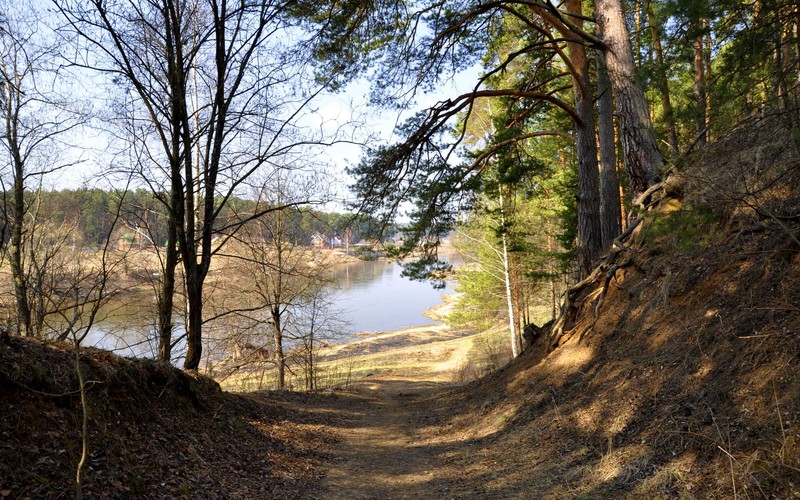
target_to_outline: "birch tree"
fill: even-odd
[[[485,253],[493,255],[494,259],[474,259],[474,264],[478,265],[482,271],[493,278],[497,283],[501,284],[504,291],[504,298],[508,323],[510,352],[515,359],[519,354],[521,345],[514,302],[514,289],[517,285],[512,279],[511,262],[510,258],[507,213],[508,209],[505,205],[506,200],[501,191],[495,201],[497,212],[500,218],[498,227],[493,228],[494,239],[489,239],[486,234],[473,235],[464,230],[458,230],[457,234],[462,239],[467,241],[472,246],[477,246]]]

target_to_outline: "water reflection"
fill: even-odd
[[[153,298],[129,297],[127,301],[123,303],[115,302],[101,309],[94,326],[83,341],[83,345],[97,347],[112,351],[121,356],[155,358],[157,353],[156,306]],[[183,318],[177,316],[173,319],[175,327],[173,335],[176,340],[184,335]],[[182,357],[185,343],[180,343],[175,354]]]
[[[389,331],[435,323],[423,315],[425,310],[440,303],[444,294],[449,293],[448,288],[436,290],[429,283],[412,281],[401,276],[402,266],[396,263],[383,260],[362,261],[346,265],[338,274],[341,293],[335,304],[342,310],[343,319],[348,322],[351,334],[366,331]]]

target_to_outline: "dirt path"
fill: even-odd
[[[309,497],[323,499],[381,499],[432,498],[447,496],[448,481],[439,475],[442,454],[457,444],[441,440],[441,417],[438,402],[442,394],[452,388],[458,370],[466,361],[471,345],[469,340],[453,341],[453,333],[440,326],[409,330],[405,336],[414,335],[413,342],[394,342],[387,345],[391,364],[407,364],[413,359],[413,368],[383,370],[357,380],[346,391],[338,392],[324,403],[309,411],[336,415],[335,432],[341,440],[336,455],[324,471],[325,479]],[[375,342],[386,342],[380,336]]]
[[[425,441],[430,430],[425,424],[434,417],[430,413],[430,398],[443,388],[434,382],[397,379],[364,380],[342,399],[338,410],[347,413],[347,425],[341,429],[341,453],[330,466],[319,492],[313,495],[318,498],[337,499],[418,498],[429,497],[437,490],[436,463],[434,459],[438,453]]]

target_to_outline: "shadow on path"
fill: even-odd
[[[451,385],[427,381],[405,380],[397,378],[366,378],[356,383],[355,387],[337,399],[333,406],[347,416],[338,431],[343,440],[339,453],[330,465],[324,481],[317,492],[311,492],[311,498],[340,499],[381,498],[413,498],[438,497],[446,493],[446,485],[437,481],[436,473],[440,455],[447,447],[425,443],[424,430],[438,421],[435,411],[436,396]]]

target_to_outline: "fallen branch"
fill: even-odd
[[[643,220],[643,216],[636,216],[629,224],[626,230],[613,240],[612,244],[612,248],[617,247],[623,249],[627,249],[627,246],[624,245],[624,241],[630,237],[633,232]]]

